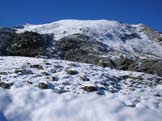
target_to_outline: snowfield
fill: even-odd
[[[24,57],[0,57],[0,121],[161,121],[162,117],[162,78],[155,75],[126,71],[115,70],[110,68],[103,68],[95,65],[51,59],[32,58]]]

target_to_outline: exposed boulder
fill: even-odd
[[[43,66],[38,64],[34,64],[36,65],[30,65],[30,68],[33,68],[43,70]]]
[[[44,83],[45,82],[40,82],[38,86],[40,89],[48,89],[48,84]]]
[[[79,72],[75,70],[66,70],[66,73],[70,75],[77,75]]]
[[[116,60],[114,60],[112,61],[116,64],[117,68],[117,69],[124,70],[135,71],[142,72],[150,74],[157,74],[158,76],[162,76],[162,59],[150,59],[152,58],[142,59],[138,58],[138,59],[127,58],[127,57],[122,56]]]
[[[93,92],[98,90],[98,88],[94,86],[86,86],[82,87],[82,89],[88,92]]]
[[[80,79],[84,81],[90,81],[90,80],[87,76],[83,75],[84,76],[80,76]]]
[[[135,64],[135,60],[134,59],[123,56],[121,56],[113,60],[114,64],[115,63],[117,69],[124,70],[128,70]]]
[[[58,81],[58,78],[53,76],[51,76],[47,78],[51,81]]]
[[[98,65],[103,67],[107,67],[116,68],[117,66],[116,65],[111,59],[107,58],[103,58],[99,60]]]
[[[32,74],[34,73],[30,70],[23,68],[21,69],[16,69],[14,73],[21,75],[25,75]]]
[[[138,64],[135,68],[132,68],[132,70],[143,72],[153,74],[157,74],[158,76],[162,76],[162,65],[161,67],[162,63],[162,60],[160,59],[142,59],[144,60],[140,60]]]
[[[0,82],[0,87],[6,89],[10,89],[10,88],[12,85],[12,83],[10,83]]]
[[[7,75],[9,73],[5,72],[0,72],[0,75]]]

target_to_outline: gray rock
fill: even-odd
[[[66,73],[70,75],[77,75],[79,72],[75,70],[66,70]]]
[[[86,86],[82,87],[82,89],[88,92],[93,92],[98,90],[98,88],[93,86]]]
[[[103,67],[107,67],[116,68],[117,67],[115,63],[110,59],[106,58],[105,59],[103,58],[99,60],[98,65]]]
[[[150,28],[144,25],[140,26],[142,27],[141,33],[142,32],[147,35],[147,37],[151,40],[158,42],[162,45],[162,37],[161,33]]]
[[[50,76],[50,73],[46,72],[41,72],[42,75],[46,76]]]
[[[10,83],[0,82],[0,87],[6,89],[10,89],[10,88],[12,85],[12,83]]]
[[[135,39],[141,39],[140,35],[139,35],[136,33],[133,33],[129,34],[123,34],[119,35],[119,36],[123,42],[126,42],[126,40]]]
[[[9,73],[5,72],[0,72],[0,75],[7,75]]]
[[[51,76],[47,78],[51,81],[58,81],[58,78],[53,76]]]
[[[14,73],[21,75],[33,74],[34,73],[30,70],[22,68],[23,69],[16,69]]]
[[[90,81],[90,79],[84,75],[85,76],[80,76],[80,79],[84,81]]]
[[[160,59],[142,59],[144,60],[140,60],[137,62],[139,63],[133,66],[131,67],[133,68],[129,68],[129,70],[143,72],[151,74],[157,74],[158,76],[162,76],[162,65],[161,67],[162,63],[162,60]]]
[[[48,84],[41,82],[40,82],[38,86],[39,88],[44,89],[48,89]]]
[[[41,69],[42,71],[43,67],[44,66],[37,64],[33,65],[31,65],[30,68],[32,68]]]

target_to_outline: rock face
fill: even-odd
[[[147,35],[149,39],[160,43],[162,46],[162,34],[161,33],[150,28],[144,25],[141,25],[142,29],[141,31],[146,35]]]
[[[16,35],[14,31],[14,30],[7,28],[0,28],[0,55],[6,55],[7,54],[6,49],[11,42],[12,38]]]
[[[43,55],[50,42],[51,39],[49,35],[41,35],[37,33],[31,32],[26,32],[19,34],[18,34],[11,30],[5,31],[7,30],[1,30],[0,33],[0,54],[1,56],[5,55],[20,56],[36,56]]]
[[[133,67],[128,70],[131,70],[136,71],[143,72],[151,74],[157,74],[158,76],[162,76],[162,65],[161,67],[162,63],[162,60],[160,59],[142,59],[144,60],[140,60],[136,65],[132,66]]]
[[[118,59],[117,59],[112,60],[110,55],[109,57],[109,51],[112,55],[112,50],[108,49],[107,45],[103,45],[105,44],[92,40],[94,39],[87,36],[78,34],[74,34],[76,35],[71,35],[60,40],[56,42],[56,48],[61,52],[60,57],[65,60],[87,63],[98,65],[104,67],[109,67],[122,70],[126,70],[143,72],[152,74],[156,74],[160,76],[162,76],[162,68],[158,65],[162,64],[162,60],[160,59],[155,59],[153,60],[149,58],[142,60],[144,59],[137,58],[135,59],[123,56],[119,56]],[[102,55],[107,55],[103,57]]]
[[[60,55],[62,59],[73,61],[75,61],[87,63],[98,64],[100,59],[102,58],[101,56],[109,52],[109,49],[108,51],[107,46],[102,43],[96,41],[92,38],[89,37],[85,35],[79,34],[76,34],[63,38],[56,43],[56,47],[61,53]]]

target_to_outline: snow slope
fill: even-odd
[[[109,68],[104,68],[88,64],[83,64],[79,63],[60,60],[48,59],[33,58],[23,57],[0,57],[0,83],[4,82],[9,84],[12,83],[11,89],[6,89],[0,88],[0,121],[72,121],[154,121],[161,121],[162,117],[162,78],[152,75],[141,73],[125,71],[114,70]],[[97,88],[97,90],[90,92],[88,92],[82,89],[86,86],[92,86]],[[43,82],[48,85],[48,89],[39,88],[39,84]],[[78,73],[73,74],[68,73],[69,70],[72,70]],[[51,77],[56,77],[58,80],[51,80]]]
[[[17,29],[17,32],[20,33],[26,31],[32,31],[37,32],[43,34],[54,34],[54,40],[58,40],[69,35],[80,33],[81,34],[87,35],[96,39],[96,40],[101,42],[118,51],[120,51],[129,56],[151,56],[158,57],[162,58],[162,46],[157,42],[150,40],[147,35],[142,32],[144,26],[140,24],[136,25],[131,25],[115,21],[103,20],[61,20],[52,23],[39,25],[31,25],[29,24],[24,26],[24,28]]]

